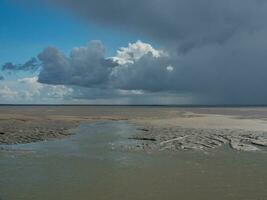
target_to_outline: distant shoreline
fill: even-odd
[[[247,105],[245,104],[240,105],[236,104],[218,104],[214,105],[196,104],[184,104],[180,105],[176,104],[165,105],[155,104],[125,104],[121,105],[117,104],[0,104],[1,107],[14,107],[41,106],[62,106],[60,107],[69,106],[79,106],[98,107],[108,107],[112,106],[117,107],[170,107],[191,108],[189,107],[196,108],[227,108],[227,107],[232,108],[236,108],[255,107],[267,107],[267,104],[252,105],[248,104]]]

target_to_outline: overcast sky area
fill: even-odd
[[[267,104],[267,0],[126,0],[0,0],[0,104],[10,103],[18,104],[33,103],[42,104],[195,104]]]

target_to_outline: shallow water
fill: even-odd
[[[78,134],[64,139],[32,144],[10,146],[4,151],[0,151],[0,200],[18,200],[22,199],[29,200],[56,200],[60,199],[69,200],[86,200],[90,199],[97,200],[117,200],[121,199],[138,200],[147,199],[160,200],[164,199],[173,200],[181,199],[190,200],[263,200],[267,199],[267,153],[238,153],[226,148],[210,152],[206,155],[202,152],[181,152],[173,154],[161,153],[148,154],[139,152],[134,153],[112,150],[112,144],[126,143],[126,138],[136,131],[136,127],[130,125],[125,121],[119,122],[101,122],[93,124],[84,124],[77,130]]]

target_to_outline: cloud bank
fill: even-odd
[[[74,48],[68,56],[63,55],[58,49],[50,47],[41,52],[38,58],[41,63],[41,71],[37,80],[44,84],[81,86],[87,88],[96,88],[103,90],[142,91],[146,93],[190,94],[199,102],[211,103],[250,104],[266,104],[267,100],[266,86],[267,82],[267,62],[266,58],[267,48],[267,24],[265,20],[267,16],[267,2],[263,0],[163,0],[108,0],[42,0],[49,6],[51,5],[71,11],[74,15],[94,23],[98,23],[108,27],[117,27],[126,32],[141,33],[151,38],[162,46],[162,49],[154,49],[151,44],[147,44],[140,41],[119,49],[116,55],[111,58],[105,57],[105,48],[99,41],[93,41],[84,47]],[[12,68],[16,69],[25,67],[16,67],[9,63],[4,68]]]
[[[69,57],[62,54],[58,49],[49,47],[45,49],[38,55],[42,68],[41,68],[38,80],[41,83],[59,85],[66,85],[79,86],[93,88],[131,90],[160,91],[176,88],[172,86],[172,79],[175,78],[173,64],[177,64],[175,60],[162,50],[156,50],[149,44],[138,41],[132,44],[130,43],[128,47],[124,47],[119,49],[114,57],[105,58],[105,49],[101,42],[97,41],[92,41],[86,46],[72,49]]]
[[[203,48],[192,50],[192,52],[181,56],[171,54],[162,50],[155,49],[149,44],[139,41],[128,46],[120,49],[114,57],[109,58],[105,58],[104,49],[103,45],[99,42],[94,41],[83,47],[75,48],[72,50],[70,56],[63,55],[58,49],[49,47],[43,50],[38,57],[41,64],[40,72],[38,78],[38,82],[51,85],[58,85],[75,86],[89,88],[95,88],[94,90],[82,89],[80,90],[79,98],[92,97],[92,93],[96,96],[110,98],[115,95],[121,96],[116,90],[129,91],[143,91],[147,93],[162,93],[166,92],[180,94],[192,94],[199,102],[212,103],[264,103],[267,99],[267,95],[265,91],[265,87],[267,83],[267,79],[265,75],[267,71],[266,65],[265,55],[267,43],[262,42],[265,36],[264,33],[261,38],[257,34],[253,40],[248,41],[246,36],[241,37],[223,45],[210,45]],[[89,91],[90,95],[85,94]]]

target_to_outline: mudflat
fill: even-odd
[[[74,128],[83,123],[112,120],[113,121],[127,120],[130,123],[139,126],[138,131],[128,140],[135,140],[138,142],[135,146],[126,144],[121,147],[124,149],[130,150],[155,151],[168,151],[201,150],[206,151],[229,144],[234,150],[243,151],[265,151],[267,144],[267,108],[263,107],[229,108],[211,108],[170,107],[150,106],[2,106],[0,109],[0,144],[21,144],[65,137],[75,133]]]
[[[89,106],[29,107],[0,107],[0,125],[1,133],[0,158],[0,199],[54,200],[61,199],[71,200],[75,199],[84,200],[90,199],[109,200],[126,199],[133,200],[137,199],[170,200],[182,199],[191,200],[236,200],[267,199],[266,146],[266,108],[190,108],[168,107],[133,107]]]

